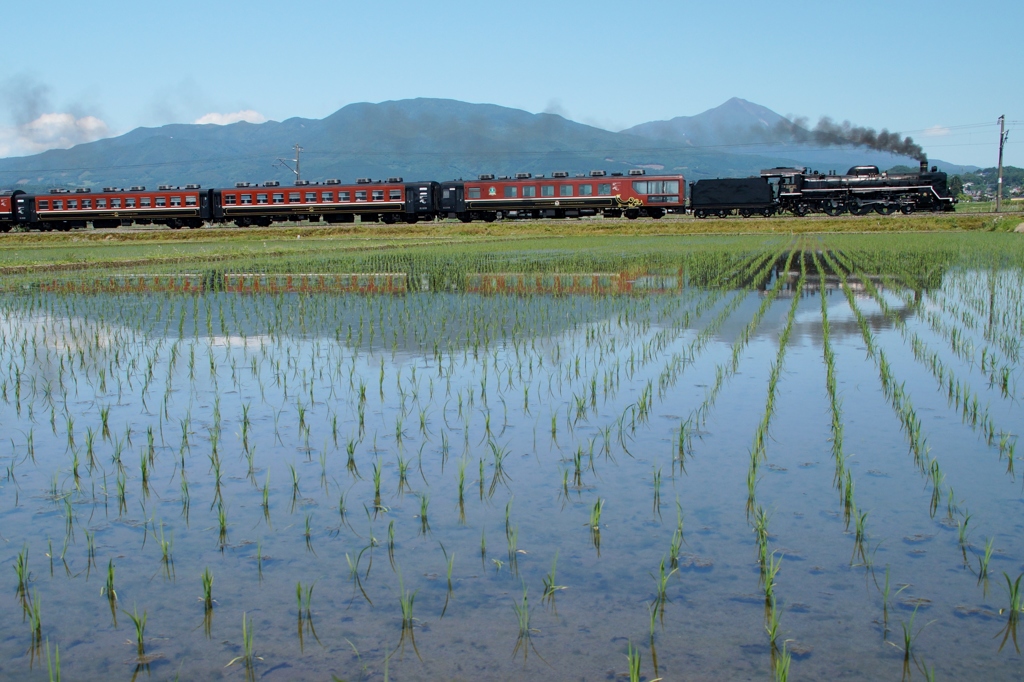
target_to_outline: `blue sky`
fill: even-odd
[[[998,135],[995,121],[1001,113],[1012,123],[1005,163],[1024,167],[1024,87],[1020,82],[1024,2],[1003,2],[680,2],[626,1],[405,2],[87,2],[49,1],[44,13],[7,13],[0,113],[0,156],[23,154],[163,123],[324,117],[348,103],[420,97],[441,97],[558,113],[570,119],[613,130],[647,121],[696,114],[737,95],[786,115],[823,116],[912,135],[932,157],[956,163],[995,165]]]

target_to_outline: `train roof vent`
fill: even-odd
[[[507,176],[501,176],[497,179],[502,180],[508,180],[512,179],[511,177],[506,175]]]
[[[185,189],[188,190],[196,190],[201,188],[200,184],[191,183],[185,185]]]
[[[333,178],[325,180],[325,184],[328,185],[336,185],[340,184],[340,180],[335,178]]]
[[[54,188],[50,190],[51,195],[52,194],[59,194],[68,193],[68,190],[64,188]]]
[[[305,186],[310,184],[310,180],[296,180],[295,185],[298,186]]]
[[[403,178],[401,177],[391,177],[387,178],[387,183],[399,183],[403,182]]]
[[[89,193],[91,192],[91,188],[76,188],[75,191],[77,193]]]
[[[586,174],[582,173],[576,173],[574,177],[578,178],[582,178],[586,177]]]
[[[602,177],[606,175],[606,172],[603,170],[593,170],[589,173],[591,177]]]
[[[276,187],[280,186],[280,182],[275,180],[271,180],[273,181],[267,181],[263,183],[264,188],[265,187]]]
[[[612,171],[611,176],[616,177],[622,177],[623,175],[623,173],[619,172],[613,172]]]
[[[569,176],[569,173],[565,171],[556,171],[551,174],[553,178],[565,178]]]
[[[372,182],[371,178],[357,178],[356,182],[358,183],[356,184],[369,184]]]
[[[482,174],[477,177],[481,181],[488,181],[496,179],[494,174]]]
[[[131,186],[129,191],[144,191],[146,190],[145,186]]]
[[[104,187],[102,191],[106,193],[108,192],[111,193],[120,191],[119,188],[115,187]]]
[[[629,169],[628,174],[631,176],[641,176],[646,174],[646,171],[643,169]]]
[[[158,188],[159,191],[169,191],[174,189],[175,188],[170,185],[169,185],[163,184],[165,185],[159,185]]]
[[[531,173],[516,173],[515,178],[518,179],[528,179],[532,177]]]
[[[235,185],[236,188],[247,188],[251,186],[251,183],[247,182],[236,182]]]

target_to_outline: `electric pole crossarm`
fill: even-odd
[[[292,172],[296,177],[297,184],[301,179],[300,159],[301,153],[304,149],[297,144],[294,145],[295,153],[295,159],[286,159],[278,158],[277,162]],[[290,166],[289,162],[293,163],[294,167]]]

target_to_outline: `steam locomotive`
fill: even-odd
[[[96,228],[159,224],[175,229],[200,227],[205,223],[266,226],[287,221],[350,223],[355,221],[388,224],[450,218],[464,221],[527,218],[563,218],[587,216],[634,219],[642,217],[661,218],[668,212],[684,211],[685,183],[682,175],[647,176],[644,169],[631,169],[627,174],[597,170],[571,177],[568,172],[553,172],[550,177],[525,173],[508,176],[481,175],[475,180],[408,182],[397,176],[384,180],[358,179],[355,184],[343,184],[335,178],[321,183],[304,181],[285,187],[274,181],[258,184],[238,182],[234,188],[202,189],[199,185],[161,186],[155,191],[137,185],[126,189],[107,187],[98,192],[88,188],[50,190],[48,194],[35,195],[19,191],[0,192],[0,232],[19,225],[32,229],[65,231],[91,223]]]
[[[878,166],[854,166],[845,174],[809,172],[801,167],[764,169],[757,178],[702,180],[690,185],[691,210],[696,217],[739,215],[746,217],[757,215],[769,216],[784,211],[801,217],[811,213],[864,215],[873,211],[884,216],[898,211],[908,214],[918,211],[953,211],[956,200],[949,192],[946,173],[938,172],[935,166],[928,170],[927,161],[921,161],[919,173],[889,173],[879,171]]]

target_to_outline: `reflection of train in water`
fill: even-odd
[[[762,215],[767,217],[780,212],[789,212],[798,216],[819,213],[836,216],[847,212],[854,215],[864,215],[873,211],[879,214],[888,215],[898,211],[906,215],[918,211],[952,211],[956,200],[949,193],[946,173],[938,172],[936,167],[928,170],[926,161],[922,161],[918,173],[883,173],[875,166],[855,166],[844,175],[809,172],[804,168],[774,168],[761,171],[760,177],[711,180],[702,180],[691,184],[690,207],[697,218],[712,216],[724,217],[737,213],[742,216]]]

